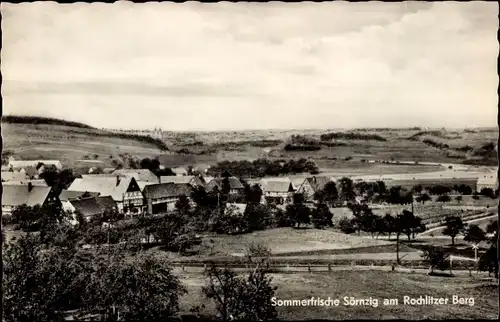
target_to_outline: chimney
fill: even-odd
[[[120,183],[120,177],[118,174],[116,177],[116,185],[117,187]]]
[[[32,182],[28,182],[28,192],[31,192],[33,190],[33,186]]]

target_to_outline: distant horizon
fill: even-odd
[[[461,2],[424,2],[420,1],[351,3],[343,1],[328,2],[208,3],[187,2],[181,3],[76,3],[68,5],[45,1],[19,4],[2,3],[2,91],[4,113],[57,117],[91,124],[96,127],[141,129],[159,126],[174,131],[228,131],[258,129],[296,129],[420,127],[439,128],[493,127],[497,125],[498,101],[498,3],[481,1]]]
[[[498,126],[463,127],[449,127],[439,126],[435,127],[419,126],[398,127],[396,126],[390,127],[330,127],[324,128],[320,127],[314,128],[284,128],[248,129],[231,129],[209,130],[171,130],[159,125],[148,128],[129,128],[123,127],[121,128],[97,126],[74,119],[67,119],[37,115],[8,114],[1,117],[35,117],[55,119],[63,121],[74,122],[89,126],[96,129],[134,131],[151,131],[158,127],[164,132],[238,132],[261,131],[324,131],[343,130],[372,129],[374,130],[387,128],[388,129],[404,129],[419,128],[422,130],[454,130],[477,129],[490,129],[494,128],[498,130]]]

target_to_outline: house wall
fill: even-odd
[[[297,193],[302,194],[303,194],[306,199],[310,199],[314,197],[314,194],[315,192],[310,184],[306,181],[307,182],[304,182],[298,190]]]

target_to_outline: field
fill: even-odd
[[[252,243],[263,243],[267,245],[274,254],[281,254],[289,252],[305,252],[319,250],[343,249],[367,246],[383,245],[389,243],[386,241],[347,235],[331,230],[307,229],[278,228],[241,235],[226,235],[206,236],[203,241],[201,251],[201,255],[222,256],[232,255],[239,256],[244,256],[246,247]]]
[[[279,318],[284,320],[333,319],[337,320],[346,319],[496,319],[498,315],[498,287],[494,285],[491,278],[475,276],[471,277],[435,277],[418,274],[392,272],[366,271],[362,273],[353,271],[337,271],[329,273],[312,273],[272,274],[273,284],[278,287],[276,293],[276,298],[280,300],[297,300],[308,299],[312,297],[340,299],[342,304],[337,307],[320,306],[312,307],[277,307]],[[201,288],[206,282],[203,275],[182,275],[182,281],[189,292],[181,300],[182,304],[181,308],[185,313],[193,306],[207,303],[206,308],[201,312],[214,313],[215,309],[212,303],[208,303],[201,292]],[[415,298],[426,295],[451,299],[453,295],[474,299],[474,305],[444,305],[412,306],[403,304],[403,296],[409,296]],[[353,297],[359,299],[372,297],[379,300],[379,306],[343,306],[343,297]],[[399,305],[387,306],[382,305],[383,298],[388,299],[398,299]]]
[[[64,126],[60,125],[30,124],[16,124],[2,123],[3,153],[8,153],[19,159],[60,159],[64,166],[70,167],[89,166],[111,167],[111,159],[120,159],[120,154],[127,154],[145,157],[151,157],[160,154],[160,150],[153,144],[115,137],[106,137],[94,136],[103,132],[99,130]],[[94,163],[87,162],[87,157]]]
[[[498,134],[497,129],[456,130],[437,129],[428,131],[417,129],[362,129],[346,131],[341,129],[321,130],[282,130],[215,132],[164,132],[163,139],[171,152],[163,154],[155,144],[116,136],[101,136],[107,132],[98,129],[60,125],[10,123],[2,122],[2,134],[4,141],[4,154],[21,158],[59,159],[69,167],[81,166],[75,160],[95,160],[94,165],[109,167],[113,159],[120,160],[120,155],[128,154],[142,158],[147,157],[160,156],[164,164],[170,167],[201,163],[213,164],[223,160],[253,160],[259,158],[279,159],[284,158],[313,157],[323,171],[358,174],[382,174],[431,172],[441,170],[437,165],[407,165],[371,164],[360,162],[361,159],[395,160],[406,161],[425,161],[443,163],[460,163],[471,157],[481,156],[490,164],[493,152],[489,150],[479,149],[487,143],[496,142]],[[321,149],[317,151],[285,151],[284,146],[290,142],[292,135],[304,137],[321,145]],[[331,141],[321,141],[321,135],[330,132],[340,132],[342,138]],[[444,142],[450,147],[443,149],[430,146],[423,141],[430,140]],[[386,141],[380,141],[369,139],[351,138],[354,132],[362,136],[377,135]],[[348,162],[339,162],[346,158],[353,159]],[[341,146],[329,146],[337,143]]]

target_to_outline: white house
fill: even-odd
[[[480,193],[482,189],[489,188],[493,190],[494,191],[498,189],[498,173],[496,172],[491,172],[493,173],[486,174],[478,178],[476,186],[476,191]]]
[[[29,167],[33,167],[37,168],[38,164],[42,164],[46,167],[54,166],[57,170],[61,171],[63,167],[61,162],[58,160],[15,160],[14,158],[10,158],[9,160],[8,167],[14,171],[18,171],[22,169],[23,168]],[[40,173],[40,169],[38,168],[38,169]]]
[[[260,185],[263,193],[263,195],[268,203],[283,204],[288,204],[293,202],[293,198],[295,191],[293,184],[289,181],[277,181],[263,180]]]
[[[135,212],[144,212],[144,197],[138,184],[134,177],[128,176],[118,176],[112,177],[108,175],[98,176],[100,175],[82,175],[82,178],[76,178],[67,190],[69,191],[90,192],[100,193],[100,196],[111,196],[117,205],[118,211],[128,214],[131,214]]]

